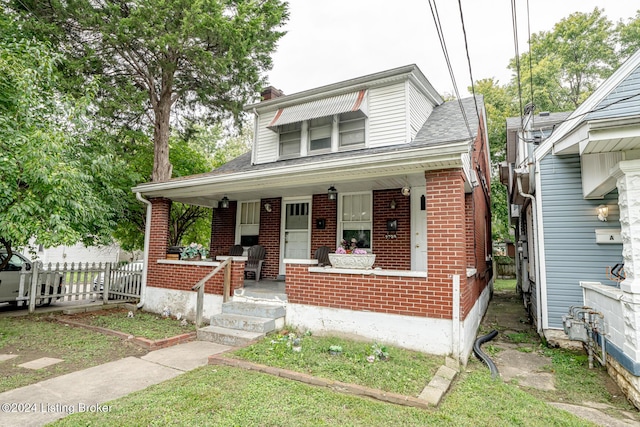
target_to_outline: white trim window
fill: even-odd
[[[309,122],[309,153],[327,152],[331,150],[331,146],[332,129],[333,117],[323,117],[321,118],[311,119]]]
[[[355,239],[357,247],[369,250],[371,250],[372,226],[372,195],[370,191],[363,193],[348,193],[339,195],[339,226],[338,245],[344,240],[349,242]]]
[[[279,158],[285,158],[296,157],[300,155],[301,135],[302,123],[299,122],[279,126]]]
[[[260,201],[251,201],[249,202],[241,202],[238,211],[238,217],[237,222],[238,226],[236,243],[246,246],[250,246],[258,244],[259,229],[260,221]]]
[[[366,121],[361,112],[357,111],[355,112],[351,112],[340,114],[339,119],[339,145],[340,149],[344,149],[361,148],[365,146],[365,135]]]

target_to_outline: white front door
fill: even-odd
[[[427,227],[426,204],[426,186],[411,187],[411,239],[412,250],[411,263],[411,269],[415,271],[427,271]]]
[[[285,274],[285,267],[282,261],[284,258],[299,259],[308,259],[310,252],[310,203],[307,201],[285,201],[283,210],[282,243],[282,258],[280,264],[280,274]]]

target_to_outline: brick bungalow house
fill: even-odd
[[[159,312],[166,306],[193,317],[196,295],[190,288],[226,258],[232,245],[261,245],[266,248],[261,280],[285,280],[287,324],[319,331],[348,333],[436,354],[449,354],[465,362],[471,351],[477,328],[488,303],[492,284],[489,176],[489,154],[484,105],[481,97],[444,102],[416,65],[409,65],[286,96],[272,86],[263,93],[263,100],[244,108],[255,117],[253,150],[209,173],[173,179],[167,182],[142,184],[132,189],[148,206],[146,283],[142,302],[147,310]],[[167,259],[168,211],[173,200],[212,208],[211,261],[180,261]],[[320,246],[328,246],[333,253],[342,240],[354,238],[361,249],[376,256],[373,269],[360,269],[319,266],[313,255]],[[206,316],[219,313],[222,303],[222,276],[217,274],[207,282],[204,307]],[[242,288],[245,257],[232,257],[232,289]]]

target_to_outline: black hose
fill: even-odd
[[[489,367],[491,374],[493,379],[498,378],[499,374],[498,370],[494,362],[481,350],[481,345],[495,338],[498,334],[498,330],[494,330],[489,333],[476,339],[473,348],[474,354]]]

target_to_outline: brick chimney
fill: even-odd
[[[264,89],[261,93],[262,100],[265,101],[277,98],[285,95],[284,94],[281,90],[280,90],[272,86],[268,86],[268,87]]]

